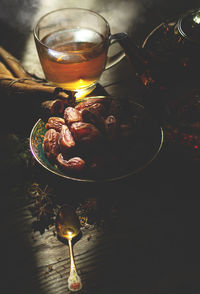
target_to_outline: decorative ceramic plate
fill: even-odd
[[[113,167],[108,166],[100,168],[97,172],[93,170],[84,170],[77,174],[71,174],[60,169],[58,165],[49,161],[44,152],[43,147],[43,141],[47,129],[45,128],[46,122],[41,119],[39,119],[33,127],[30,136],[30,145],[31,151],[34,157],[39,163],[41,165],[50,172],[67,179],[84,182],[107,182],[119,180],[135,174],[142,170],[146,167],[156,158],[160,151],[163,143],[163,130],[144,108],[143,106],[132,101],[131,104],[132,109],[131,109],[133,116],[140,120],[140,126],[135,133],[133,142],[126,144],[122,151],[118,150],[118,160]],[[115,154],[115,143],[112,146],[111,154]]]

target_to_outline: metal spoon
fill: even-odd
[[[75,291],[73,292],[80,290],[82,287],[81,279],[77,273],[73,255],[72,244],[72,239],[79,234],[80,230],[80,222],[74,208],[68,205],[63,205],[58,212],[56,219],[56,228],[57,232],[60,237],[68,240],[70,256],[70,272],[68,280],[68,287],[70,291]]]

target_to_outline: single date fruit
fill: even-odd
[[[97,109],[93,108],[93,104],[92,106],[87,107],[83,109],[82,113],[82,117],[84,122],[87,122],[92,124],[101,131],[103,132],[105,129],[105,122],[103,117]]]
[[[75,122],[83,121],[82,120],[82,116],[80,112],[78,111],[80,110],[78,110],[73,107],[67,107],[64,112],[64,119],[67,125],[69,125]]]
[[[100,132],[93,124],[84,122],[75,122],[77,123],[73,123],[70,128],[72,134],[75,140],[75,141],[83,143],[85,142],[88,143],[92,143],[96,142],[100,140],[102,136]]]
[[[63,118],[57,117],[50,117],[48,120],[47,124],[44,126],[48,129],[54,129],[58,132],[60,132],[62,127],[62,125],[66,124],[65,123],[65,120]]]
[[[79,103],[75,106],[76,109],[80,111],[81,111],[86,107],[93,105],[97,103],[99,103],[106,107],[108,107],[109,103],[110,103],[110,99],[109,98],[103,99],[105,98],[89,98],[91,99],[86,99],[86,100]]]
[[[67,125],[63,125],[61,131],[59,135],[58,142],[58,143],[62,152],[65,152],[74,147],[75,147],[75,142],[73,137]]]
[[[88,106],[88,107],[93,109],[97,111],[103,116],[105,116],[107,111],[106,110],[106,109],[102,103],[95,103],[90,106]]]
[[[65,171],[79,172],[83,170],[85,166],[85,162],[82,158],[78,157],[74,157],[68,160],[64,159],[63,155],[60,152],[57,157],[57,161],[59,165],[62,169],[67,170]]]
[[[48,159],[55,159],[60,152],[59,146],[58,144],[58,140],[59,134],[56,130],[52,129],[49,129],[45,134],[43,142],[43,149]]]

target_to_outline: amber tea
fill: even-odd
[[[59,87],[76,92],[76,97],[84,97],[94,89],[103,71],[116,64],[126,55],[121,50],[117,53],[107,55],[108,49],[117,41],[114,37],[110,35],[110,27],[106,20],[100,15],[93,11],[80,8],[65,8],[50,12],[40,18],[34,29],[34,35],[38,53],[44,73],[48,82]]]
[[[93,87],[96,83],[105,67],[106,59],[107,46],[103,37],[98,33],[94,31],[85,29],[75,30],[65,30],[53,33],[42,39],[42,42],[49,48],[48,51],[42,51],[40,55],[40,60],[47,80],[60,87],[73,91],[80,89],[84,89],[89,87]]]

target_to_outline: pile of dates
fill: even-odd
[[[49,118],[45,126],[47,130],[44,137],[43,145],[43,149],[46,156],[50,161],[59,166],[64,172],[76,174],[94,174],[100,172],[113,171],[122,167],[129,162],[129,154],[127,151],[134,142],[138,121],[138,117],[133,112],[129,103],[122,104],[119,100],[112,98],[89,98],[73,106],[66,107],[62,117],[53,116]]]

